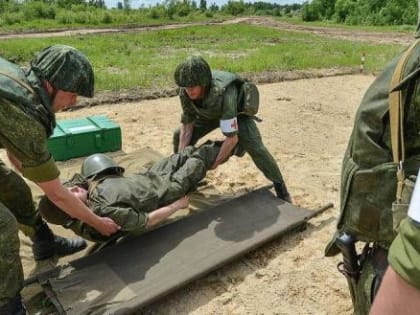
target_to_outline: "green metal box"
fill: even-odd
[[[121,139],[121,129],[118,124],[112,121],[105,115],[97,115],[79,119],[59,120],[53,134],[48,140],[48,149],[56,161],[61,161],[102,152],[116,151],[121,149],[122,140]]]

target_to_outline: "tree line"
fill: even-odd
[[[354,25],[416,25],[418,15],[417,0],[314,0],[305,2],[301,4],[292,4],[282,5],[263,1],[249,2],[242,0],[229,0],[226,4],[219,6],[209,0],[166,0],[153,6],[136,8],[132,8],[129,0],[118,1],[117,8],[107,8],[104,0],[0,0],[0,26],[31,26],[38,25],[42,26],[75,25],[125,24],[144,22],[151,20],[166,20],[207,18],[224,15],[269,15],[279,17],[294,17],[306,21],[324,21]]]
[[[175,19],[179,18],[203,16],[203,18],[210,18],[216,15],[261,15],[284,16],[290,17],[299,13],[301,8],[301,4],[282,5],[266,2],[256,2],[250,3],[242,1],[229,1],[224,5],[219,6],[206,0],[166,0],[153,6],[136,8],[132,8],[129,0],[118,1],[116,8],[107,8],[104,0],[5,0],[0,0],[0,26],[34,24],[34,20],[40,25],[67,24],[81,24],[92,25],[118,23],[134,23],[151,19]]]
[[[303,21],[329,21],[354,25],[416,25],[418,15],[417,0],[313,0],[310,2],[305,2],[302,7],[301,14]]]

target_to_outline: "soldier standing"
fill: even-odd
[[[119,227],[112,219],[97,216],[60,184],[59,171],[51,155],[47,149],[47,139],[52,133],[55,126],[55,112],[75,104],[78,96],[92,97],[94,90],[94,78],[92,66],[86,57],[79,51],[71,47],[62,45],[54,45],[43,50],[32,60],[30,69],[26,71],[0,57],[0,147],[6,149],[8,157],[17,170],[26,178],[34,182],[44,191],[48,198],[72,217],[77,218],[92,226],[102,234],[109,235],[117,231]],[[32,248],[36,260],[46,259],[54,255],[64,256],[85,248],[86,244],[82,239],[70,240],[54,235],[34,207],[30,188],[20,176],[0,161],[0,315],[10,315],[25,314],[26,312],[21,300],[20,292],[23,286],[23,272],[19,254],[18,227],[33,240]]]
[[[180,88],[179,94],[183,112],[181,119],[182,126],[175,131],[173,138],[174,152],[178,152],[188,145],[193,145],[201,138],[219,126],[225,138],[219,154],[210,169],[214,169],[233,153],[240,156],[248,152],[255,164],[273,184],[278,197],[291,203],[291,198],[276,161],[264,145],[255,121],[255,117],[239,113],[238,108],[240,104],[240,91],[243,81],[237,74],[221,71],[211,71],[209,64],[200,56],[191,56],[177,66],[174,76],[177,84]]]

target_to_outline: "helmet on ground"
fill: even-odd
[[[124,168],[120,166],[111,158],[104,154],[99,153],[88,156],[85,160],[82,165],[81,169],[81,173],[85,178],[89,178],[98,174],[106,172],[108,174],[121,174],[124,172]]]
[[[209,65],[202,57],[198,56],[190,56],[183,62],[178,65],[175,71],[174,76],[176,84],[181,87],[204,86],[209,86],[212,80],[212,76],[211,69]]]
[[[53,45],[42,50],[31,62],[31,69],[42,79],[49,81],[55,88],[66,91],[76,93],[79,95],[87,97],[93,97],[94,91],[94,75],[92,66],[87,57],[78,50],[72,47],[64,45]]]

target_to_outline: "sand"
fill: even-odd
[[[375,77],[371,75],[346,75],[321,78],[298,80],[260,85],[261,105],[259,117],[264,121],[258,124],[265,144],[278,162],[295,204],[314,211],[332,201],[334,207],[310,221],[306,230],[271,242],[258,249],[161,299],[136,314],[343,314],[352,314],[351,302],[345,278],[335,269],[340,257],[330,258],[323,257],[324,248],[334,231],[339,211],[340,168],[342,159],[352,127],[355,112],[366,89]],[[123,151],[129,153],[149,146],[164,155],[170,155],[172,148],[172,132],[179,125],[180,107],[177,96],[131,103],[106,104],[57,114],[58,119],[78,118],[88,115],[105,114],[121,126],[123,138]],[[207,175],[208,183],[214,185],[222,192],[230,193],[245,190],[249,191],[271,183],[255,167],[249,155],[239,158],[235,157]],[[30,275],[40,267],[44,268],[65,262],[65,259],[44,262],[36,267],[33,261],[28,241],[23,235],[21,249],[26,277]],[[212,139],[222,139],[221,131],[217,130],[208,136]],[[62,234],[61,229],[53,228]]]

